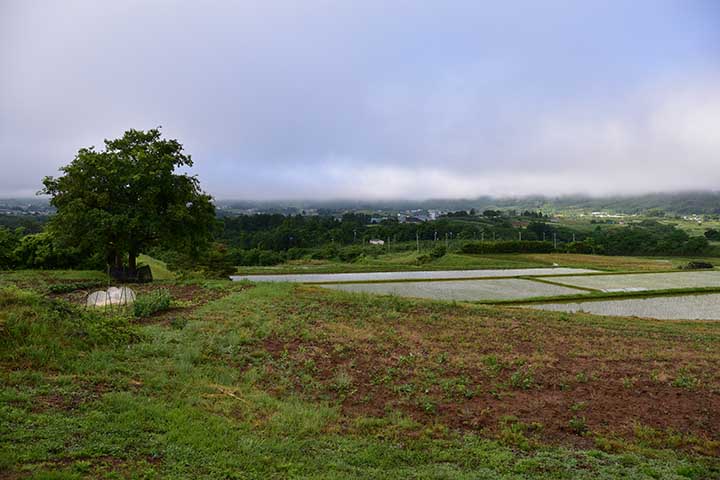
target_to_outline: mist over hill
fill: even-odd
[[[366,200],[286,200],[264,201],[221,199],[216,199],[220,212],[247,210],[248,211],[289,213],[307,211],[386,211],[421,209],[456,210],[472,210],[481,211],[487,209],[516,210],[541,210],[547,213],[574,211],[605,211],[621,213],[644,213],[651,210],[660,210],[669,214],[708,214],[716,215],[720,214],[720,192],[697,191],[693,192],[659,193],[638,195],[595,197],[578,195],[553,197],[535,196],[527,196],[500,198],[485,196],[463,199],[393,200],[384,201]],[[32,198],[0,198],[0,213],[22,215],[27,214],[44,215],[51,214],[54,210],[43,196]]]
[[[236,209],[281,210],[290,208],[300,210],[401,210],[416,209],[467,210],[474,208],[479,211],[491,209],[542,210],[548,213],[562,211],[609,211],[623,213],[642,213],[651,210],[659,210],[672,214],[720,214],[720,192],[678,192],[676,193],[658,193],[638,195],[597,197],[575,195],[556,197],[533,196],[502,198],[483,196],[471,199],[439,199],[396,201],[369,201],[361,200],[315,201],[311,200],[301,201],[269,201],[257,202],[249,200],[234,200],[222,199],[217,202],[220,207]]]

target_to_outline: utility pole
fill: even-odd
[[[575,233],[573,233],[573,243],[577,242],[576,241]]]
[[[554,249],[557,249],[557,233],[555,232],[553,232],[553,239]]]
[[[547,241],[546,240],[546,234],[543,230],[543,242]]]
[[[437,231],[435,231],[434,234],[434,242],[438,241],[437,240]]]
[[[518,233],[518,237],[519,241],[522,241],[522,233],[520,230]]]
[[[448,234],[446,231],[445,237],[446,249],[449,245]]]
[[[493,230],[493,242],[497,241],[496,240],[496,234]]]
[[[354,235],[353,239],[353,243],[356,243],[356,239],[357,231],[355,228],[353,231]]]
[[[416,233],[416,239],[417,249],[418,255],[420,252],[419,233],[417,230]]]

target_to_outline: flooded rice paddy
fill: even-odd
[[[554,268],[499,269],[485,270],[424,271],[384,272],[352,273],[317,274],[243,275],[232,276],[231,279],[236,281],[245,280],[263,282],[331,283],[342,282],[385,281],[410,280],[426,280],[501,277],[535,276],[592,273],[596,271],[587,269],[558,267]]]
[[[560,283],[571,287],[575,286],[609,292],[616,291],[628,291],[661,290],[679,288],[720,287],[720,271],[708,270],[710,271],[684,272],[655,273],[585,276],[569,276],[553,278],[553,282]]]
[[[635,299],[578,302],[572,303],[555,303],[532,305],[530,308],[574,313],[583,312],[601,315],[637,317],[659,319],[696,320],[720,320],[720,294],[705,294],[699,295],[670,296]]]
[[[324,288],[346,291],[440,300],[481,301],[525,300],[540,297],[559,297],[558,301],[532,305],[527,308],[566,312],[584,312],[601,315],[684,320],[720,320],[720,293],[657,296],[648,298],[567,301],[563,302],[562,297],[570,295],[591,295],[590,290],[605,292],[637,292],[710,287],[720,287],[720,271],[707,271],[652,273],[602,274],[591,269],[551,268],[439,271],[349,273],[325,274],[258,275],[236,276],[232,280],[315,283]]]
[[[522,299],[532,297],[570,295],[584,292],[580,290],[522,279],[494,279],[490,280],[469,280],[422,282],[365,283],[345,284],[334,284],[322,285],[326,288],[346,291],[396,295],[398,296],[446,300],[476,301],[489,300],[507,300]]]

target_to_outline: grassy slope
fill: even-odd
[[[153,276],[154,280],[171,280],[175,278],[175,275],[168,269],[166,264],[163,262],[147,255],[141,254],[138,259],[139,264],[146,265],[150,266]]]
[[[80,337],[61,327],[68,319],[34,295],[13,293],[5,296],[0,314],[0,471],[45,478],[147,477],[184,478],[468,478],[511,479],[709,478],[720,474],[717,460],[704,455],[716,454],[717,439],[707,438],[697,413],[682,412],[697,423],[681,436],[662,429],[663,415],[655,429],[642,425],[627,429],[642,414],[619,405],[606,417],[619,423],[602,426],[603,406],[593,400],[615,392],[614,368],[627,362],[637,368],[628,385],[643,385],[638,395],[670,394],[694,405],[718,387],[719,324],[607,320],[585,315],[575,316],[348,295],[280,284],[235,291],[240,285],[210,284],[228,289],[229,295],[194,312],[187,323],[112,324],[105,329],[82,325]],[[554,391],[566,409],[543,428],[522,404]],[[482,402],[488,402],[488,419],[470,427],[457,424],[456,417],[482,418]],[[362,380],[364,369],[386,368],[385,375]],[[570,417],[578,419],[569,433],[561,430]],[[442,405],[453,403],[466,410],[446,411]],[[569,382],[568,390],[555,390],[557,381]],[[558,343],[568,347],[563,353],[550,348]],[[375,411],[362,405],[386,402]],[[354,360],[370,362],[354,371]]]

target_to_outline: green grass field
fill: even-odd
[[[465,269],[493,269],[547,267],[557,264],[564,267],[587,268],[608,271],[663,271],[674,270],[692,260],[701,260],[718,263],[719,258],[659,257],[633,257],[569,254],[507,254],[475,255],[456,253],[449,253],[439,259],[426,263],[418,263],[418,254],[414,251],[378,255],[374,257],[363,257],[352,263],[327,260],[303,260],[291,261],[280,265],[267,267],[238,267],[238,273],[243,274],[333,273],[354,272],[389,271],[446,270]]]
[[[94,272],[24,272],[0,275],[0,478],[279,478],[700,479],[720,478],[720,324],[709,322],[662,322],[528,311],[510,308],[355,295],[287,284],[252,285],[219,281],[161,284],[178,299],[169,311],[139,320],[124,312],[93,313],[68,304],[75,296],[47,298],[43,282],[97,278]]]
[[[677,225],[680,229],[684,230],[689,234],[695,236],[700,236],[704,235],[705,231],[709,229],[720,229],[720,222],[708,220],[700,223],[696,221],[680,219],[667,219],[660,222],[664,223]]]

